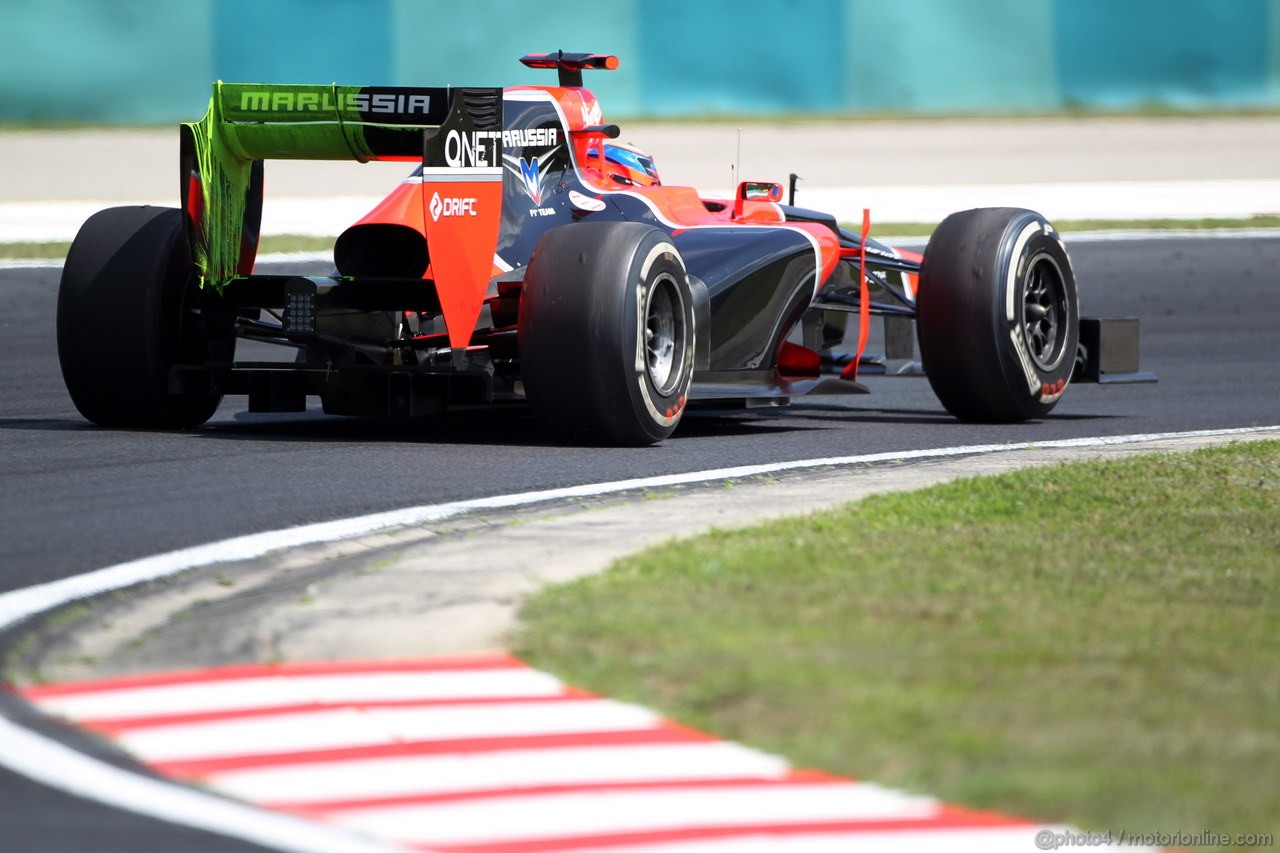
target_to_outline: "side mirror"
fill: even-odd
[[[766,182],[744,181],[739,183],[735,196],[733,218],[738,218],[742,215],[745,200],[781,202],[783,195],[782,185],[775,182]]]

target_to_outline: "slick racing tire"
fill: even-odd
[[[917,300],[917,328],[922,364],[935,394],[950,413],[961,420],[977,422],[1017,422],[1046,416],[1066,391],[1075,364],[1079,331],[1079,308],[1074,275],[1064,245],[1053,227],[1040,214],[1023,209],[995,208],[960,211],[947,217],[932,234],[924,255]]]
[[[84,223],[71,247],[63,268],[57,304],[57,346],[62,373],[73,403],[83,416],[100,426],[186,429],[207,422],[221,401],[220,393],[171,393],[169,371],[174,364],[207,362],[212,349],[202,316],[194,310],[199,295],[185,234],[183,213],[177,209],[144,206],[110,208],[97,213]]]
[[[538,243],[526,271],[520,307],[518,333],[519,362],[526,395],[539,422],[561,441],[640,446],[661,442],[673,432],[683,415],[692,375],[694,355],[694,317],[689,282],[681,255],[664,232],[636,222],[577,223],[549,231]]]

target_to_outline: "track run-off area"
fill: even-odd
[[[433,424],[406,426],[326,417],[316,411],[296,416],[246,416],[231,399],[205,428],[181,434],[99,430],[80,420],[61,385],[53,337],[57,267],[0,268],[0,448],[6,463],[0,471],[0,620],[9,623],[8,644],[18,641],[17,621],[80,597],[222,560],[243,560],[277,549],[474,511],[497,512],[526,503],[786,471],[837,466],[909,466],[1033,447],[1100,446],[1189,432],[1253,431],[1280,423],[1272,369],[1280,355],[1280,236],[1236,234],[1067,240],[1080,282],[1083,314],[1142,318],[1142,368],[1160,374],[1159,385],[1073,387],[1049,419],[1016,426],[962,425],[947,416],[922,379],[869,379],[872,395],[835,403],[798,401],[788,409],[691,417],[671,441],[642,451],[560,447],[546,440],[523,411],[458,413]],[[18,849],[73,850],[92,838],[94,849],[249,849],[260,844],[298,849],[359,849],[359,840],[135,774],[100,745],[53,727],[12,695],[3,706],[4,759],[23,773],[0,773],[0,814]],[[777,760],[742,748],[743,768],[702,782],[751,793],[797,784],[806,802],[854,782],[798,775]],[[142,721],[140,712],[71,714],[102,723],[114,733],[213,723],[189,717],[200,709],[174,706],[175,719]],[[196,810],[230,810],[204,823],[116,802],[127,812],[89,802],[123,796],[135,785],[139,803],[182,799]],[[526,837],[497,838],[457,833],[431,849],[555,849],[553,827],[538,847]],[[896,821],[927,808],[957,824],[978,817],[864,785]],[[425,703],[439,709],[461,701],[509,702],[491,691],[365,700]],[[521,702],[604,703],[549,681],[540,697],[516,693]],[[437,815],[465,815],[464,794],[442,790],[430,795]],[[638,709],[611,730],[669,731],[669,725]],[[633,779],[617,801],[640,809],[651,779]],[[835,824],[871,818],[851,816],[845,805],[829,813],[807,813],[805,820]],[[518,678],[545,679],[501,658],[480,658],[480,668],[510,669]],[[672,849],[716,849],[711,829],[705,838],[668,838]],[[589,810],[572,790],[541,791],[571,811]],[[325,800],[335,813],[356,814],[357,792]],[[269,715],[260,705],[250,715],[261,719],[313,698],[281,699]],[[28,768],[51,768],[40,785],[30,782]],[[53,687],[33,697],[56,711]],[[796,821],[784,808],[771,825]],[[624,850],[624,838],[596,840]],[[1020,850],[1032,844],[1021,822]],[[484,788],[491,807],[501,795]],[[992,827],[1014,825],[988,815]],[[996,849],[987,838],[972,849]],[[439,839],[394,838],[411,844]],[[541,787],[576,783],[540,780]],[[155,763],[183,759],[181,751]]]
[[[89,757],[0,719],[0,762],[25,777],[132,812],[281,849],[358,851],[379,848],[362,835],[402,848],[448,851],[643,850],[912,850],[922,845],[990,851],[1026,849],[1029,844],[1071,838],[1074,829],[940,803],[931,798],[790,766],[784,759],[687,729],[643,708],[584,693],[501,653],[469,656],[224,666],[27,687],[20,693],[45,713],[76,723],[114,742],[160,775],[262,806],[267,812],[149,779]],[[1175,450],[1224,441],[1280,436],[1279,427],[1063,440],[1041,444],[969,446],[740,467],[426,506],[213,543],[0,595],[0,626],[65,602],[216,562],[253,560],[276,551],[479,511],[493,511],[692,483],[713,483],[798,470],[958,460],[955,470],[931,472],[933,480],[972,473],[974,460],[1004,456],[1012,467],[1038,463],[1022,454]],[[499,559],[491,537],[481,536],[463,562]],[[643,527],[664,511],[652,502],[633,509],[633,525]],[[786,501],[801,497],[794,485],[764,487]],[[435,570],[458,570],[428,552],[418,559]],[[560,556],[570,561],[583,544],[569,537]],[[348,648],[353,655],[367,649],[357,639]],[[328,824],[331,832],[295,818]],[[1133,839],[1129,849],[1152,849]],[[873,482],[858,493],[883,489]]]

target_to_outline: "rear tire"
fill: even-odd
[[[205,392],[170,393],[169,374],[173,364],[208,362],[213,350],[203,316],[193,311],[200,297],[189,253],[181,210],[146,206],[109,208],[94,215],[81,227],[64,264],[57,305],[58,354],[64,379],[75,407],[89,420],[102,426],[127,427],[189,428],[206,422],[218,407],[222,395]],[[233,345],[229,335],[224,350]]]
[[[525,276],[519,316],[519,356],[525,391],[536,416],[544,427],[564,441],[640,446],[662,441],[672,433],[683,415],[693,370],[694,346],[693,304],[687,275],[680,254],[665,232],[637,222],[574,223],[548,232],[537,244]]]
[[[1079,332],[1079,311],[1074,274],[1063,243],[1053,227],[1036,212],[1010,208],[964,210],[947,217],[934,232],[925,251],[917,300],[917,328],[923,367],[933,389],[945,408],[960,420],[980,422],[1016,422],[1046,416],[1064,394],[1074,368]]]

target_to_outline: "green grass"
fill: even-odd
[[[1088,231],[1123,230],[1199,230],[1233,228],[1280,228],[1280,216],[1256,216],[1248,219],[1213,219],[1191,220],[1169,219],[1125,220],[1067,220],[1054,223],[1064,233]],[[263,237],[259,252],[264,253],[330,251],[336,238],[301,235],[276,235]],[[64,259],[70,246],[70,242],[0,242],[0,259]],[[877,223],[873,227],[873,237],[917,237],[930,235],[937,223]],[[856,232],[861,228],[859,224],[843,223],[844,227]]]
[[[259,253],[327,251],[332,249],[336,237],[318,237],[306,235],[275,235],[262,237]],[[70,247],[70,242],[0,242],[0,259],[64,259]]]
[[[648,550],[600,575],[542,592],[525,608],[516,650],[523,658],[594,691],[654,706],[684,723],[785,755],[795,763],[936,795],[948,801],[1097,830],[1280,832],[1280,480],[1280,441],[1123,461],[1069,465],[873,498],[843,509],[739,532],[721,532]]]
[[[1129,230],[1191,230],[1280,228],[1280,215],[1259,215],[1247,218],[1207,218],[1195,220],[1177,219],[1091,220],[1055,220],[1054,225],[1062,233]],[[928,237],[933,231],[937,223],[885,223],[873,222],[872,236],[881,237]],[[861,229],[860,223],[842,223],[842,226],[856,233]]]
[[[64,259],[70,246],[69,242],[1,242],[0,247],[0,258],[11,259]]]

